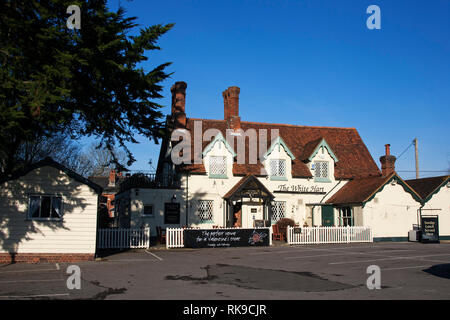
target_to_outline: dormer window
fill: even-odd
[[[315,181],[320,182],[330,182],[329,169],[329,162],[327,161],[315,161],[314,163]]]
[[[281,179],[286,178],[286,160],[282,159],[271,159],[270,162],[270,174],[271,178],[277,179]]]
[[[212,178],[227,178],[227,172],[226,157],[224,156],[210,156],[209,161],[209,176]]]

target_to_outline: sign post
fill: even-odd
[[[438,216],[436,215],[430,215],[426,216],[421,216],[421,242],[424,243],[439,243],[439,229]]]
[[[179,224],[180,222],[180,203],[165,203],[164,218],[164,223],[167,224]]]

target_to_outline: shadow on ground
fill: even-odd
[[[427,269],[423,270],[425,272],[435,276],[443,278],[450,279],[450,264],[438,264],[440,265],[435,265]]]
[[[264,269],[232,265],[219,264],[206,267],[207,276],[203,278],[197,278],[189,276],[167,276],[165,280],[172,280],[193,281],[194,283],[201,284],[213,283],[233,285],[241,288],[257,290],[297,291],[298,292],[319,292],[340,290],[352,288],[353,286],[325,279],[309,272],[292,272],[280,270],[276,270]]]

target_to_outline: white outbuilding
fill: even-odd
[[[421,197],[422,206],[420,211],[422,215],[433,215],[438,217],[439,231],[439,238],[442,240],[450,240],[450,175],[442,176],[409,180],[405,180]]]
[[[96,242],[98,198],[102,191],[101,187],[49,158],[36,163],[0,182],[0,263],[23,262],[66,262],[95,259]]]

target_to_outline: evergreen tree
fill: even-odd
[[[24,142],[31,141],[37,137],[50,137],[61,132],[68,132],[71,138],[77,139],[82,136],[94,136],[98,138],[102,146],[112,151],[117,144],[126,152],[129,166],[135,159],[124,143],[138,143],[133,136],[140,134],[154,141],[163,135],[160,106],[154,99],[161,98],[162,82],[171,75],[164,72],[169,63],[163,63],[147,73],[139,64],[147,59],[145,52],[161,49],[157,46],[157,40],[172,28],[173,24],[157,25],[141,28],[138,35],[128,35],[137,26],[135,17],[126,17],[124,10],[110,11],[106,6],[106,1],[76,1],[72,0],[36,1],[3,0],[0,4],[0,176],[4,176],[15,170],[19,164],[14,157]],[[70,15],[66,9],[71,5],[78,5],[80,9],[81,29],[69,29],[66,24]]]

